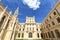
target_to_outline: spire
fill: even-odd
[[[11,14],[13,12],[11,11],[8,13]],[[9,19],[10,15],[6,18]]]
[[[7,8],[7,5],[5,9],[4,9],[0,15],[0,21],[1,19],[3,16],[3,15],[5,12]]]
[[[6,10],[8,6],[6,6],[6,7],[2,13],[4,13]]]
[[[7,8],[7,5],[6,7],[3,11],[0,16],[4,16],[3,15],[5,12]]]
[[[11,11],[8,13],[11,14],[13,12]],[[10,15],[9,14],[9,16],[10,16]]]
[[[8,12],[11,14],[12,12],[13,11]]]
[[[14,16],[17,17],[18,16],[19,8],[19,6],[15,11]]]

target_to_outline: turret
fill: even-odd
[[[14,16],[17,17],[18,17],[19,6],[15,11]]]

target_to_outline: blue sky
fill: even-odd
[[[54,6],[56,4],[57,0],[1,0],[1,2],[4,7],[8,6],[7,10],[10,11],[12,11],[12,15],[13,15],[15,10],[16,10],[17,7],[19,7],[19,8],[18,21],[21,22],[25,22],[25,20],[26,16],[33,17],[31,16],[35,16],[36,23],[37,22],[42,22],[46,16],[47,16],[50,11]]]

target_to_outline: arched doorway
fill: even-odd
[[[59,39],[60,37],[60,32],[57,30],[55,30],[56,35]]]
[[[32,38],[32,34],[33,33],[29,32],[29,38]]]

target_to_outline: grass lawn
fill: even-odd
[[[18,40],[33,40],[31,39],[15,39]],[[42,39],[32,39],[35,40],[44,40]]]

